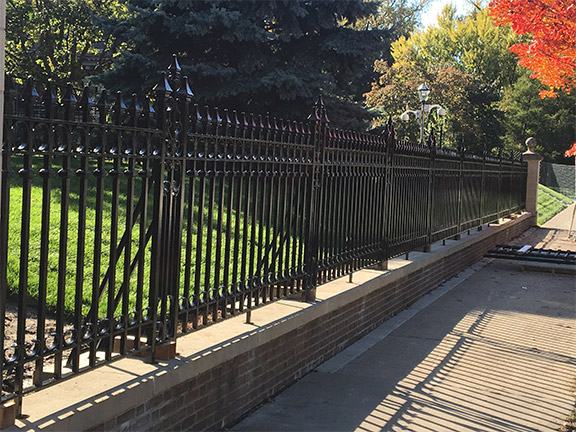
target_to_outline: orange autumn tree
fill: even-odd
[[[533,71],[532,78],[537,78],[550,89],[539,92],[541,97],[557,97],[557,91],[562,90],[569,94],[576,86],[576,0],[492,0],[489,5],[490,12],[496,25],[511,25],[514,32],[520,35],[527,35],[531,40],[527,43],[514,44],[510,50],[519,56],[519,63]]]

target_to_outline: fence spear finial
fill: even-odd
[[[308,116],[307,120],[313,121],[317,121],[321,120],[321,116],[320,111],[323,106],[324,106],[321,95],[319,95],[318,99],[314,105],[313,106],[312,113]]]
[[[106,122],[106,118],[110,104],[108,101],[107,93],[107,89],[103,89],[100,94],[100,96],[97,102],[96,103],[96,107],[98,111],[99,117],[99,121],[100,123],[104,123]]]
[[[118,125],[122,124],[123,115],[127,108],[123,100],[122,95],[120,91],[116,92],[116,97],[112,109],[112,117],[114,124]]]
[[[181,68],[176,54],[173,54],[171,62],[167,69],[169,73],[168,76],[169,80],[171,83],[173,88],[176,88],[180,86],[181,76]]]
[[[168,66],[168,70],[172,73],[180,73],[181,71],[181,66],[180,66],[177,54],[173,53],[172,58],[170,65]]]
[[[161,77],[158,83],[154,86],[152,90],[158,94],[159,93],[163,93],[165,94],[173,91],[167,79],[166,73],[162,71],[161,76]]]
[[[62,103],[64,107],[64,118],[68,120],[72,119],[74,115],[74,110],[76,106],[77,100],[74,89],[71,83],[68,83],[62,99]]]
[[[25,84],[23,97],[25,110],[27,116],[32,116],[34,112],[34,106],[36,101],[40,98],[33,79],[30,75],[26,80]]]
[[[85,86],[82,95],[80,102],[79,107],[82,111],[82,121],[87,123],[90,119],[91,115],[91,109],[94,104],[94,102],[90,94],[90,90],[89,86]]]
[[[194,95],[189,85],[189,80],[187,76],[183,76],[181,84],[176,93],[179,98],[187,100],[191,100],[194,96]]]

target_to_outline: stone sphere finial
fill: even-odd
[[[525,143],[528,149],[528,151],[534,153],[536,145],[536,140],[534,137],[530,137],[526,139]]]

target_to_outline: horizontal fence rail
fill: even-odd
[[[397,141],[391,120],[381,136],[342,130],[330,126],[321,97],[305,123],[196,106],[187,81],[173,64],[169,76],[163,76],[148,98],[132,98],[127,105],[121,96],[86,89],[78,94],[72,87],[40,86],[29,80],[18,86],[7,77],[0,199],[0,311],[5,316],[0,333],[4,355],[0,357],[2,373],[2,400],[20,399],[26,390],[35,389],[133,352],[144,351],[153,362],[154,348],[194,329],[298,292],[310,295],[318,285],[414,249],[521,210],[525,203],[526,166],[517,159],[480,156]]]

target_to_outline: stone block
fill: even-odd
[[[16,417],[18,410],[18,405],[16,401],[13,400],[8,402],[1,405],[0,408],[0,429],[5,429],[13,425],[14,425]]]

